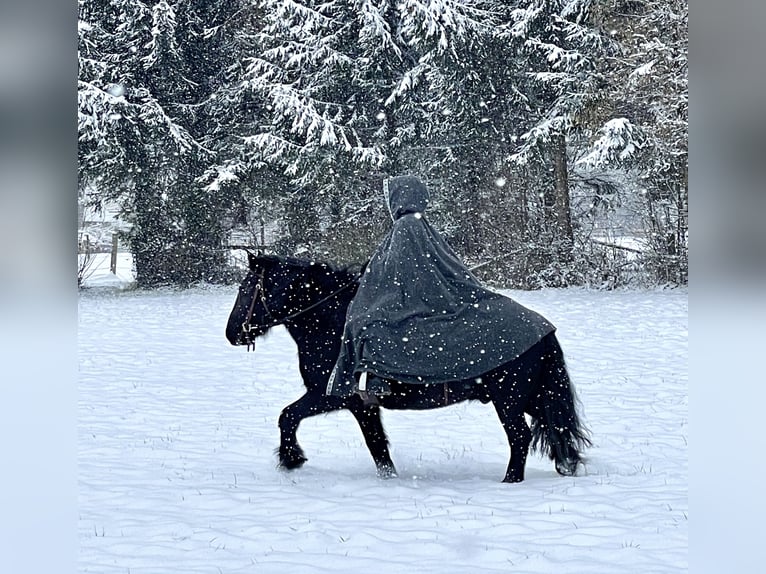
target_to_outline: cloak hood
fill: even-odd
[[[388,191],[386,199],[387,199],[389,210],[394,221],[407,214],[424,213],[427,207],[430,196],[426,187],[418,178],[411,176],[397,176],[389,180],[387,186]]]

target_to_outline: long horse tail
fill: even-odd
[[[579,465],[584,462],[582,451],[587,447],[591,446],[590,433],[581,421],[578,412],[580,404],[568,374],[562,349],[553,332],[542,341],[545,346],[544,350],[543,371],[541,375],[542,383],[539,393],[533,395],[530,401],[529,412],[532,417],[530,428],[532,435],[531,449],[549,456],[554,462],[557,472],[562,475],[570,476],[575,474]]]

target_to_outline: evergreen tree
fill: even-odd
[[[150,4],[123,0],[80,0],[79,145],[80,185],[97,189],[97,198],[119,201],[124,219],[132,225],[126,235],[134,257],[137,283],[142,286],[221,280],[225,259],[221,247],[224,231],[221,222],[228,198],[204,192],[196,180],[217,155],[206,143],[206,103],[220,84],[210,80],[220,71],[220,60],[204,60],[205,28],[228,14],[211,10],[205,2],[180,2],[175,6],[164,0]],[[228,2],[229,11],[236,6]]]
[[[605,5],[601,15],[604,26],[608,26],[621,48],[620,53],[604,62],[605,73],[609,80],[608,96],[603,104],[602,114],[607,121],[594,136],[591,147],[583,148],[578,163],[587,167],[597,169],[607,166],[621,168],[633,182],[646,238],[643,263],[660,283],[686,284],[688,276],[688,0],[653,1],[620,0],[612,5]]]
[[[523,169],[523,177],[533,185],[525,195],[542,199],[539,212],[542,217],[529,219],[529,231],[541,257],[536,265],[542,284],[568,284],[581,282],[573,252],[575,237],[571,212],[570,181],[570,149],[600,126],[597,111],[605,96],[605,80],[599,64],[604,57],[615,50],[614,44],[594,21],[592,10],[595,0],[527,0],[518,2],[507,12],[507,20],[500,35],[513,44],[526,77],[519,79],[518,91],[523,94],[524,112],[519,118],[521,126],[517,147],[508,159]]]
[[[439,66],[446,54],[464,52],[465,38],[487,27],[479,19],[486,15],[471,3],[450,1],[336,0],[329,2],[270,0],[262,2],[266,23],[259,37],[261,45],[248,71],[249,84],[270,110],[271,122],[247,140],[252,146],[251,163],[268,163],[291,178],[295,193],[311,195],[336,237],[346,237],[352,225],[366,237],[360,244],[369,254],[370,242],[379,236],[381,200],[380,193],[382,178],[434,162],[432,141],[443,116],[431,90],[437,81],[446,90]]]
[[[144,67],[141,58],[142,47],[150,42],[151,11],[145,4],[136,2],[82,2],[80,6],[80,76],[78,81],[80,186],[94,186],[105,200],[127,197],[122,211],[133,225],[131,241],[139,282],[150,284],[160,273],[161,238],[168,234],[160,174],[169,174],[166,150],[179,154],[187,152],[194,145],[191,136],[171,119],[151,91],[136,80],[137,73]]]
[[[220,248],[231,229],[249,227],[257,243],[265,242],[267,229],[277,233],[277,252],[357,262],[367,257],[389,224],[380,191],[385,177],[415,170],[427,179],[433,195],[429,216],[466,260],[481,264],[485,278],[520,287],[584,283],[619,271],[587,227],[600,209],[640,202],[651,254],[645,261],[660,281],[685,282],[686,268],[687,156],[686,1],[641,0],[275,0],[173,1],[80,0],[79,53],[80,186],[98,189],[97,198],[117,198],[132,226],[129,237],[140,285],[190,282],[223,278],[224,253]],[[583,190],[599,188],[589,207]]]

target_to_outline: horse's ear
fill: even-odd
[[[250,270],[254,270],[258,263],[257,254],[253,253],[253,252],[248,250],[247,252],[248,258],[248,262]]]

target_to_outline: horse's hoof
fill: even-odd
[[[308,460],[303,453],[301,449],[288,449],[284,451],[280,450],[278,454],[278,467],[284,470],[293,470],[302,467]]]
[[[524,478],[522,477],[511,477],[507,476],[503,479],[502,483],[518,483],[523,482]]]
[[[382,479],[386,479],[399,478],[396,469],[392,466],[386,466],[382,467],[377,467],[377,476]]]
[[[294,470],[302,467],[308,460],[304,457],[288,460],[280,460],[279,467],[284,470]]]
[[[577,470],[579,465],[579,461],[567,460],[563,462],[555,462],[555,468],[558,474],[562,476],[577,476]]]

